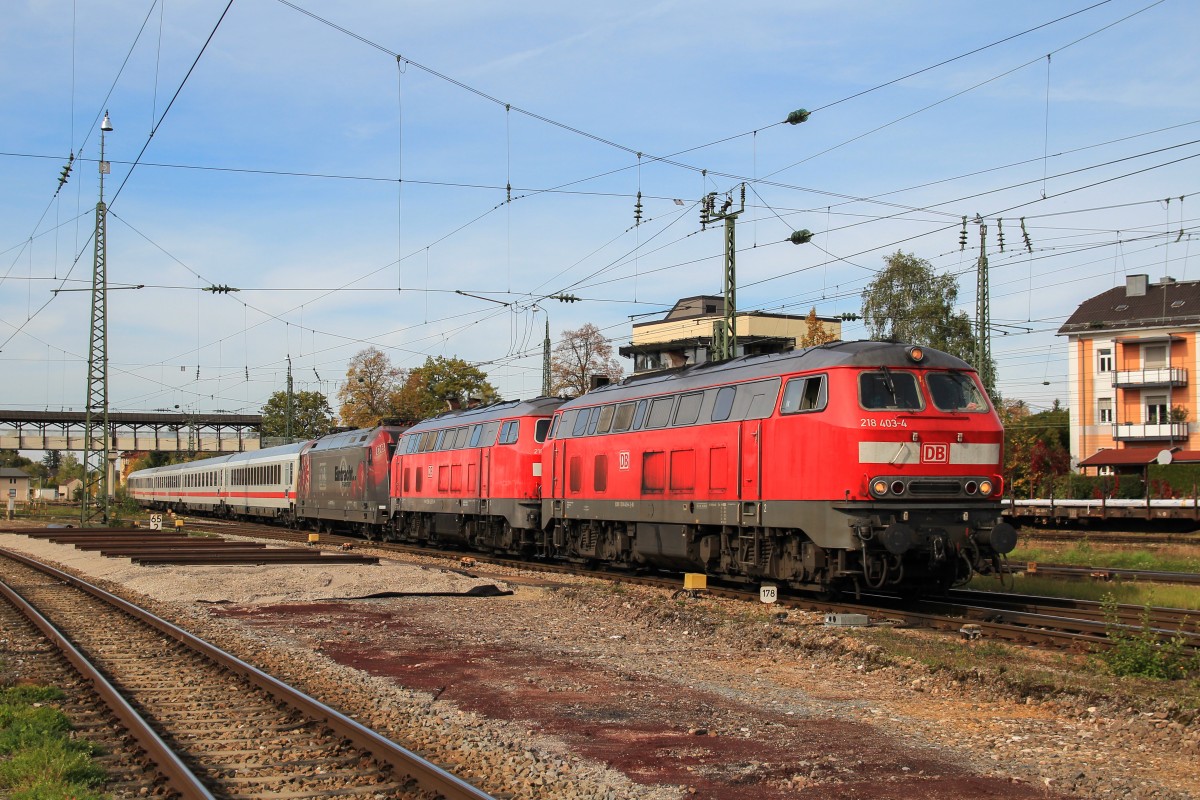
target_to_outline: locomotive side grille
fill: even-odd
[[[962,492],[962,486],[959,480],[940,480],[926,479],[911,481],[908,485],[908,490],[911,495],[918,496],[959,496]]]

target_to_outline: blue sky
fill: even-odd
[[[311,0],[147,0],[116,4],[87,0],[19,0],[6,6],[0,55],[0,407],[35,410],[84,407],[90,297],[90,283],[100,117],[108,110],[115,130],[107,136],[110,405],[115,410],[181,409],[256,412],[271,393],[283,389],[290,355],[297,388],[335,395],[352,355],[372,345],[406,368],[439,354],[479,363],[507,399],[539,394],[543,327],[548,313],[552,337],[591,321],[618,345],[629,340],[631,320],[664,312],[678,297],[721,291],[722,237],[718,227],[701,232],[696,202],[705,193],[751,183],[737,235],[740,309],[831,315],[860,311],[862,290],[889,253],[902,248],[959,277],[961,308],[974,316],[978,228],[970,224],[965,252],[958,245],[962,215],[988,219],[994,353],[1001,392],[1041,408],[1066,397],[1066,341],[1052,334],[1079,303],[1136,273],[1200,280],[1200,243],[1193,242],[1200,189],[1200,5],[1189,0],[967,4],[946,2],[548,3],[322,2]],[[57,196],[59,173],[71,152],[80,157]],[[800,227],[815,233],[811,246],[785,242]],[[779,124],[799,107],[814,112],[802,125]],[[565,291],[583,299],[571,305],[541,298]],[[634,226],[634,197],[641,191],[645,220]],[[862,323],[848,323],[844,338],[864,338]],[[228,295],[202,291],[222,284],[242,290]],[[998,250],[996,217],[1002,220],[1006,251]],[[1021,216],[1034,249],[1022,247]]]

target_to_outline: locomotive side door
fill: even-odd
[[[761,454],[762,424],[761,420],[752,420],[739,423],[739,498],[741,502],[740,523],[745,524],[757,524],[759,520],[759,513],[761,494]]]

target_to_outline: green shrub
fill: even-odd
[[[1164,641],[1150,624],[1151,604],[1144,606],[1138,628],[1130,628],[1119,621],[1116,597],[1108,593],[1102,600],[1102,608],[1106,623],[1106,630],[1111,646],[1100,656],[1115,676],[1136,676],[1156,679],[1173,680],[1184,678],[1200,666],[1197,656],[1189,654],[1186,645],[1186,637],[1180,632]]]

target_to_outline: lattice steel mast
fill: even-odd
[[[99,200],[96,207],[94,262],[89,346],[83,463],[84,483],[81,505],[81,524],[85,526],[97,515],[106,526],[109,520],[110,470],[109,458],[110,450],[107,381],[107,341],[106,320],[107,298],[106,261],[106,207],[103,194],[104,176],[110,172],[110,165],[105,159],[105,134],[113,130],[107,111],[101,124],[99,172]],[[97,454],[101,458],[97,468],[96,462]]]

